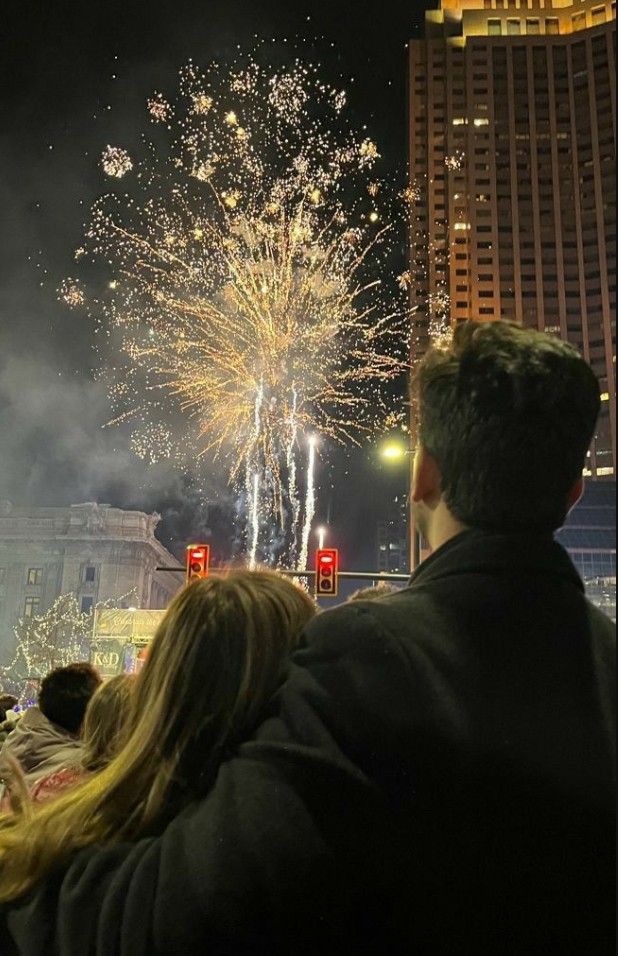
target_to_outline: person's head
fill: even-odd
[[[303,627],[316,611],[316,605],[303,589],[273,571],[237,569],[221,577],[211,577],[193,582],[174,599],[156,633],[137,681],[134,702],[136,717],[136,736],[142,739],[152,738],[175,783],[192,788],[207,768],[206,753],[216,762],[219,751],[251,731],[267,702],[281,682],[289,653],[296,645]]]
[[[582,472],[600,408],[599,385],[591,369],[572,346],[555,337],[508,322],[465,322],[456,327],[450,344],[430,349],[419,365],[415,382],[415,403],[418,437],[412,485],[413,514],[420,530],[434,548],[463,527],[502,533],[550,533],[559,527],[583,490]]]
[[[38,707],[48,720],[74,735],[80,733],[88,703],[101,682],[99,674],[89,663],[81,662],[54,669],[42,680],[38,696]]]
[[[374,600],[396,592],[398,590],[395,586],[384,581],[380,581],[375,585],[358,589],[349,596],[348,601],[370,600]]]
[[[127,730],[132,688],[134,683],[134,678],[126,673],[112,677],[100,685],[90,700],[86,710],[83,725],[83,749],[81,762],[84,769],[93,772],[101,769],[108,764],[117,752]]]
[[[266,705],[284,679],[288,654],[297,646],[302,629],[318,610],[314,602],[303,589],[272,571],[232,570],[226,574],[192,582],[172,601],[152,641],[149,654],[131,692],[127,737],[117,754],[107,766],[84,783],[47,804],[34,805],[29,821],[6,818],[0,821],[0,900],[14,899],[34,884],[49,868],[79,846],[134,838],[160,827],[170,812],[208,788],[226,752],[234,748],[265,714]]]
[[[6,719],[7,712],[9,711],[17,705],[18,701],[17,697],[11,694],[0,694],[0,723]]]

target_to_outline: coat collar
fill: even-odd
[[[490,574],[519,573],[523,570],[532,574],[545,575],[549,574],[565,578],[582,591],[584,586],[566,551],[549,535],[519,534],[499,534],[467,529],[448,541],[423,561],[410,577],[409,585],[414,586],[453,575],[472,572]]]

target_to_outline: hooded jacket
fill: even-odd
[[[8,753],[18,760],[24,773],[26,783],[30,788],[39,779],[63,768],[79,766],[81,761],[82,747],[81,740],[58,725],[51,722],[38,707],[33,706],[26,712],[6,739],[0,751],[0,763],[3,756]]]

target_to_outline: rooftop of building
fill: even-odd
[[[16,506],[8,501],[1,501],[0,506],[0,539],[44,538],[84,538],[140,540],[168,553],[155,536],[155,530],[160,520],[160,515],[113,507],[108,503],[84,502],[62,507],[36,507]]]

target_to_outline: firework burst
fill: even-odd
[[[103,170],[108,176],[120,179],[133,169],[133,163],[130,156],[127,151],[122,148],[108,145],[101,155],[101,165]]]
[[[116,421],[130,422],[133,433],[132,447],[152,461],[172,452],[173,434],[180,454],[224,459],[230,481],[242,487],[247,513],[246,547],[252,558],[268,555],[268,535],[284,533],[288,560],[305,562],[313,504],[316,435],[338,442],[358,441],[388,415],[387,383],[406,369],[409,314],[404,284],[386,266],[392,245],[399,237],[396,216],[405,217],[406,203],[388,199],[387,188],[376,180],[377,144],[365,135],[357,137],[344,118],[345,93],[323,85],[315,68],[298,62],[285,71],[270,71],[250,59],[231,70],[215,66],[203,73],[190,63],[180,74],[179,96],[172,103],[156,94],[146,105],[152,119],[170,124],[169,143],[147,143],[128,193],[102,196],[94,205],[85,244],[91,258],[111,264],[104,295],[91,297],[90,308],[98,316]],[[107,148],[102,168],[116,178],[130,171],[133,162],[122,150]],[[306,475],[304,509],[299,499],[301,470]]]

